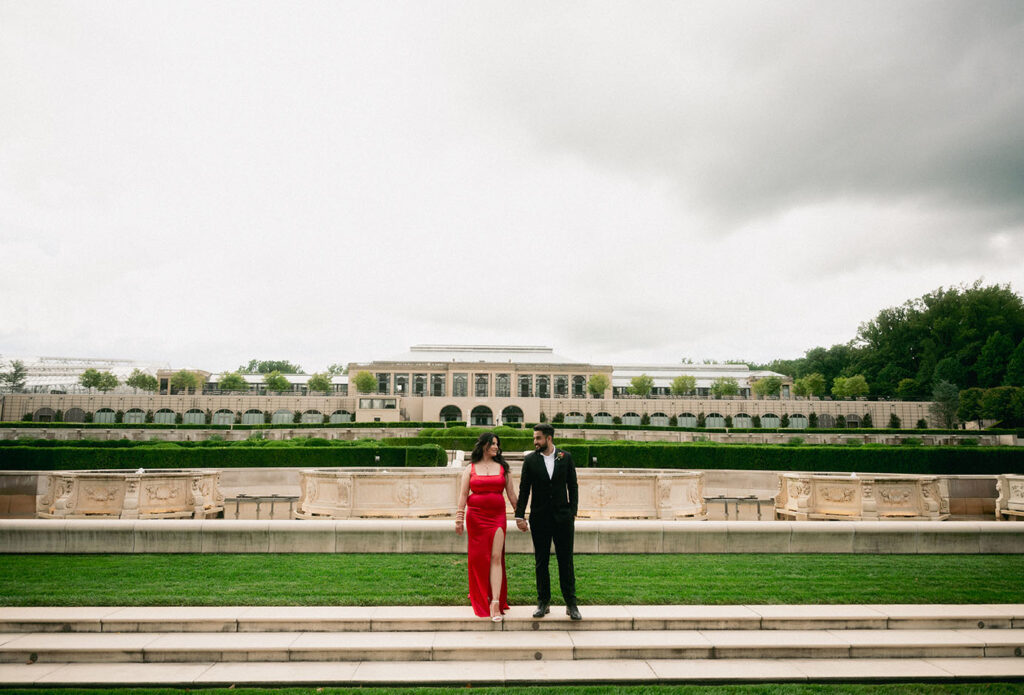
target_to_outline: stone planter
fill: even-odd
[[[780,487],[775,509],[777,518],[799,520],[818,520],[827,519],[856,520],[943,520],[949,517],[949,495],[946,481],[936,476],[926,476],[870,474],[845,475],[810,473],[785,473],[779,475]]]
[[[997,475],[997,488],[998,494],[995,513],[997,519],[1009,518],[1011,519],[1024,517],[1024,475],[1008,475]]]
[[[372,469],[340,468],[304,470],[300,473],[300,497],[295,517],[301,519],[392,518],[450,518],[455,514],[462,468],[418,468]],[[577,469],[580,493],[579,517],[593,519],[639,518],[646,519],[706,519],[706,509],[703,497],[703,473],[682,471]],[[513,470],[513,484],[518,489],[518,477]]]
[[[627,469],[583,469],[578,471],[578,479],[580,495],[578,517],[589,519],[706,519],[707,511],[704,496],[704,473],[689,471]]]
[[[219,471],[154,470],[141,472],[119,471],[64,471],[47,474],[48,486],[46,493],[38,499],[37,516],[41,518],[112,518],[135,519],[184,518],[202,519],[215,516],[223,510],[223,498],[219,486]]]

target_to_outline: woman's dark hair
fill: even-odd
[[[497,442],[499,446],[498,454],[493,458],[502,466],[505,473],[509,474],[509,465],[503,458],[500,446],[500,440],[498,436],[491,432],[485,432],[480,435],[471,453],[471,462],[476,463],[483,459],[483,455],[484,449],[489,447],[492,442]]]

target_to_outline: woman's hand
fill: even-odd
[[[462,535],[464,530],[464,523],[462,519],[457,519],[455,523],[455,531],[458,535]]]

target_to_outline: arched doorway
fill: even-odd
[[[476,426],[493,426],[493,413],[489,407],[481,405],[474,408],[471,412],[471,425]]]
[[[461,409],[453,405],[443,407],[440,413],[440,420],[444,422],[458,422],[463,420],[462,416]]]
[[[511,405],[513,406],[508,406],[502,410],[502,421],[504,424],[515,423],[522,423],[524,419],[523,411],[517,406]]]

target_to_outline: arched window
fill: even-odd
[[[540,398],[551,398],[550,379],[548,376],[540,375],[536,377],[536,396]]]
[[[55,413],[52,409],[45,407],[36,410],[33,416],[33,420],[36,422],[49,422],[53,421]]]
[[[168,408],[164,408],[157,411],[154,416],[154,422],[158,424],[175,424],[176,415],[174,411]]]
[[[733,426],[736,428],[753,428],[753,422],[751,416],[746,413],[739,413],[733,417]]]
[[[145,411],[139,408],[132,408],[125,412],[123,419],[123,423],[128,424],[141,424],[145,423]]]
[[[581,398],[585,397],[586,389],[586,377],[578,375],[572,377],[572,397],[577,398]]]
[[[93,423],[112,424],[115,422],[115,410],[108,408],[101,408],[94,413]]]
[[[330,423],[334,424],[347,423],[352,422],[352,415],[349,411],[343,410],[335,410],[330,417]]]
[[[320,411],[313,409],[304,412],[301,417],[301,422],[305,424],[322,424],[324,420],[324,416]]]
[[[264,424],[265,422],[265,416],[262,410],[256,409],[249,409],[242,414],[241,424],[247,425]]]
[[[725,420],[724,415],[714,412],[707,415],[705,419],[705,427],[710,428],[725,428]]]
[[[622,425],[641,425],[641,416],[634,412],[626,412],[622,417]]]
[[[229,425],[234,424],[235,418],[235,413],[229,409],[219,409],[213,414],[212,423],[214,425]]]
[[[567,424],[582,424],[585,422],[585,418],[583,414],[576,411],[572,411],[565,415],[564,422]]]
[[[761,416],[761,424],[762,428],[775,428],[779,427],[780,419],[778,415],[771,413],[767,413]]]
[[[522,423],[524,418],[523,410],[517,406],[508,406],[502,410],[502,414],[501,418],[503,423]]]
[[[818,427],[828,429],[835,428],[835,418],[830,414],[821,414],[818,418]]]
[[[206,424],[205,412],[200,409],[189,409],[183,416],[183,424],[203,425]]]
[[[518,378],[518,396],[522,398],[532,397],[532,375],[520,375]]]
[[[271,424],[292,424],[294,421],[294,412],[288,409],[279,409],[272,414]]]
[[[847,428],[856,428],[860,427],[861,419],[859,415],[855,414],[850,414],[846,416],[846,423]]]
[[[84,422],[85,416],[85,411],[80,408],[71,408],[64,412],[64,422]]]
[[[471,425],[476,426],[493,426],[493,413],[489,407],[480,405],[474,408],[471,412]]]
[[[693,428],[697,426],[697,417],[693,414],[688,412],[684,412],[677,417],[678,426],[683,427]]]
[[[462,421],[463,417],[459,407],[451,405],[443,407],[440,413],[440,420],[445,422]]]
[[[806,429],[809,421],[805,415],[798,413],[794,413],[789,416],[789,427],[792,429]]]
[[[653,426],[663,426],[661,427],[669,426],[669,416],[662,412],[654,412],[650,417],[650,424]]]
[[[601,411],[595,414],[594,417],[594,424],[613,424],[613,416],[609,413]]]
[[[495,397],[502,398],[507,398],[511,396],[511,379],[509,374],[498,374],[495,378]]]

